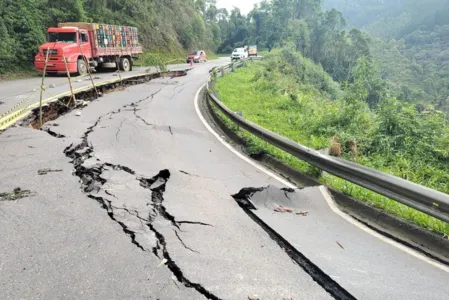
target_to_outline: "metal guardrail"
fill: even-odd
[[[225,115],[235,123],[249,132],[265,141],[318,168],[329,173],[392,199],[445,222],[449,222],[449,195],[374,169],[348,161],[334,157],[322,154],[317,151],[301,145],[280,135],[270,131],[247,120],[231,110],[218,99],[210,90],[210,82],[209,80],[207,92],[208,99],[212,101]],[[233,66],[238,67],[244,63],[240,62]],[[232,63],[224,68],[227,69],[232,68]],[[212,74],[216,73],[217,68],[214,68]]]

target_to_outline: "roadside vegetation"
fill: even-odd
[[[449,194],[449,126],[443,113],[430,105],[420,109],[416,105],[403,102],[382,93],[378,95],[377,104],[373,107],[369,101],[371,88],[377,80],[375,64],[370,60],[363,58],[359,59],[353,70],[354,78],[353,82],[344,84],[337,83],[320,67],[293,49],[273,50],[262,62],[248,62],[245,67],[218,80],[216,88],[222,101],[234,111],[241,111],[247,119],[304,145],[318,150],[334,146],[331,141],[333,137],[338,136],[342,157],[359,163]],[[403,205],[329,174],[322,176],[320,171],[313,167],[241,130],[237,132],[248,141],[248,149],[252,154],[264,151],[302,171],[343,192],[431,230],[449,235],[449,225]],[[357,146],[356,152],[351,151],[354,142]]]
[[[138,65],[151,65],[163,63],[180,62],[180,58],[185,59],[186,54],[192,50],[201,49],[206,51],[209,59],[214,59],[214,53],[221,42],[220,37],[220,30],[216,21],[218,9],[212,4],[216,1],[193,1],[176,0],[167,2],[162,0],[129,0],[125,1],[107,0],[88,1],[84,0],[61,0],[57,1],[43,0],[18,0],[14,1],[0,0],[0,79],[12,79],[17,78],[17,74],[26,74],[33,66],[34,57],[39,47],[45,40],[45,34],[48,27],[56,26],[60,22],[90,22],[134,26],[139,29],[139,40],[146,51]]]
[[[357,27],[365,31],[373,37],[370,45],[372,54],[378,62],[383,77],[391,83],[393,89],[399,91],[399,96],[401,100],[417,103],[431,103],[437,106],[441,111],[449,111],[449,100],[448,96],[449,88],[449,0],[432,0],[420,1],[412,0],[390,1],[366,0],[362,1],[356,0],[323,0],[324,7],[328,9],[334,8],[342,12],[348,20],[348,25]]]
[[[219,52],[229,52],[233,47],[254,44],[270,52],[266,61],[252,64],[219,81],[217,87],[224,102],[236,111],[242,111],[246,117],[256,123],[315,149],[333,148],[337,145],[343,157],[449,194],[449,142],[447,82],[449,77],[446,51],[449,45],[446,33],[449,18],[448,0],[432,0],[426,5],[414,0],[395,2],[368,0],[363,5],[354,0],[264,0],[246,16],[235,10],[220,25],[222,36]],[[337,189],[437,232],[449,233],[449,225],[340,179],[327,175],[319,179]],[[266,151],[311,175],[320,176],[320,171],[284,153],[247,134],[250,151]]]

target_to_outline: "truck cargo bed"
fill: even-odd
[[[91,39],[92,51],[93,57],[108,56],[125,56],[123,55],[135,56],[142,53],[142,48],[139,44],[138,33],[138,29],[134,27],[117,25],[101,24],[93,23],[76,22],[72,23],[59,23],[58,28],[67,27],[75,27],[89,31],[89,38]]]

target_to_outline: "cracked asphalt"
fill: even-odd
[[[16,80],[12,81],[6,81],[0,82],[0,116],[12,112],[9,110],[14,108],[19,109],[31,104],[39,101],[40,89],[42,78],[37,76],[36,77]],[[55,75],[45,78],[43,94],[44,99],[53,97],[69,91],[69,83],[67,79],[64,75]],[[92,73],[92,80],[96,83],[100,83],[109,80],[119,78],[119,75],[112,70],[106,72],[96,73]],[[71,82],[74,90],[91,85],[91,80],[89,76],[83,76],[81,77],[72,77]],[[155,67],[134,67],[131,72],[121,74],[123,77],[128,76],[155,72],[159,69]],[[173,70],[190,68],[185,65],[175,64],[167,65],[168,69]]]
[[[10,129],[0,135],[2,164],[0,192],[8,192],[17,187],[32,191],[36,195],[13,201],[3,201],[0,205],[0,274],[0,292],[3,299],[244,299],[255,293],[264,299],[280,299],[289,295],[305,299],[327,299],[331,298],[311,277],[295,265],[258,225],[251,221],[230,196],[242,186],[276,184],[274,180],[231,154],[208,132],[195,113],[193,99],[198,89],[208,79],[208,72],[215,62],[196,66],[186,77],[158,79],[107,95],[83,109],[80,117],[71,112],[46,125],[47,132],[18,127]],[[63,171],[37,175],[41,169],[57,169]]]
[[[324,282],[295,261],[264,228],[254,221],[232,196],[245,187],[282,186],[279,182],[239,158],[222,145],[202,124],[195,111],[193,100],[197,90],[206,82],[211,66],[228,63],[223,60],[196,65],[185,77],[157,79],[108,94],[85,107],[78,116],[73,112],[46,124],[44,132],[22,127],[11,128],[0,135],[1,151],[0,193],[10,193],[16,188],[30,192],[19,199],[0,201],[0,294],[3,299],[244,299],[257,294],[261,299],[330,299],[335,298],[350,299],[400,299],[387,294],[359,293],[359,289],[377,284],[376,280],[367,283],[366,276],[340,281],[328,274]],[[335,272],[327,264],[318,258],[317,265],[325,272]],[[308,256],[328,249],[314,248],[315,243],[305,250]],[[448,290],[443,288],[440,293],[428,293],[436,299]],[[312,229],[300,232],[305,240]],[[291,230],[284,233],[291,239]]]

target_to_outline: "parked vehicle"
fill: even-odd
[[[242,47],[244,48],[238,48],[234,49],[234,50],[231,55],[231,59],[241,59],[248,58],[248,51],[246,47]]]
[[[257,57],[258,55],[257,45],[253,45],[249,46],[248,52],[248,56],[251,57]]]
[[[201,61],[206,62],[207,60],[207,56],[204,50],[198,50],[193,52],[187,56],[186,61],[187,63],[191,63],[189,62],[192,61],[195,63],[200,63]]]
[[[47,52],[49,50],[49,58],[46,70],[49,73],[66,73],[66,67],[63,58],[65,58],[67,63],[67,67],[70,73],[77,73],[81,75],[87,73],[90,68],[99,68],[106,64],[114,66],[123,71],[131,71],[134,61],[142,52],[142,48],[139,44],[137,28],[133,27],[101,24],[89,23],[80,23],[60,23],[57,28],[48,28],[47,35],[47,42],[39,47],[39,52],[35,57],[34,63],[36,70],[43,73]]]

